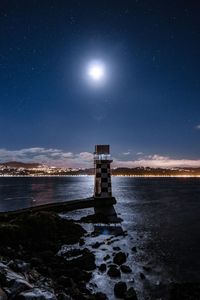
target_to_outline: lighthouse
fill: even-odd
[[[112,162],[110,155],[110,146],[108,145],[96,145],[95,147],[94,158],[95,174],[94,195],[95,198],[112,198],[111,175],[111,170],[110,165]]]

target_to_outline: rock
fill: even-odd
[[[112,248],[114,249],[112,250],[116,251],[120,251],[121,250],[120,247],[117,246]]]
[[[79,241],[79,246],[83,246],[85,243],[84,239],[82,237]]]
[[[13,260],[9,262],[7,266],[8,266],[13,270],[16,272],[20,272],[22,273],[30,271],[30,264],[18,259],[14,260]]]
[[[7,300],[7,296],[5,292],[0,288],[0,300]]]
[[[119,252],[115,254],[113,261],[115,264],[120,265],[124,263],[125,263],[127,258],[125,253],[121,252]]]
[[[73,280],[70,278],[66,276],[63,275],[61,276],[57,279],[57,283],[60,285],[64,286],[65,288],[72,287],[73,285]]]
[[[131,273],[132,271],[130,267],[126,265],[121,265],[120,268],[123,273]]]
[[[133,287],[132,287],[127,290],[127,291],[124,299],[127,300],[137,300],[137,298],[138,300],[137,295]]]
[[[108,271],[107,274],[111,277],[116,278],[117,277],[121,277],[121,274],[119,269],[116,269],[118,268],[114,266],[110,266]]]
[[[110,255],[107,254],[103,259],[105,260],[103,261],[108,261],[106,260],[110,259]]]
[[[91,253],[86,247],[83,251],[82,249],[82,255],[76,258],[69,261],[68,260],[68,265],[73,267],[77,267],[83,270],[90,271],[95,269],[96,267],[95,261],[95,257],[93,253]]]
[[[109,298],[106,296],[107,295],[101,292],[97,292],[95,295],[95,300],[106,300]]]
[[[92,276],[90,272],[87,272],[76,267],[75,268],[67,269],[65,271],[65,276],[70,278],[77,283],[81,282],[82,281],[87,282],[91,279],[91,275]]]
[[[0,277],[2,281],[1,284],[4,288],[6,292],[14,297],[16,295],[21,292],[32,288],[33,287],[28,281],[27,282],[23,276],[16,273],[9,268],[9,267],[2,263],[0,263],[0,272],[1,276]]]
[[[77,243],[86,231],[79,225],[69,220],[63,219],[53,212],[38,211],[34,213],[20,214],[13,220],[9,222],[5,223],[0,223],[0,237],[1,245],[10,246],[14,247],[19,250],[25,249],[41,251],[42,250],[49,250],[58,251],[62,244],[72,244]],[[23,247],[19,248],[19,244]]]
[[[46,250],[42,251],[39,255],[41,259],[45,262],[47,262],[53,258],[54,254],[54,252],[50,250]]]
[[[107,264],[101,264],[99,267],[99,269],[101,272],[105,272],[107,268],[106,265]]]
[[[132,246],[132,251],[135,252],[137,252],[137,248],[134,246],[133,248]]]
[[[30,261],[31,265],[31,266],[35,267],[40,266],[43,264],[43,260],[41,258],[37,257],[33,257],[33,259],[32,257]]]
[[[143,281],[146,277],[143,273],[140,273],[140,277]]]
[[[120,298],[124,298],[125,295],[127,290],[127,286],[125,282],[119,282],[115,284],[114,289],[114,293],[116,297]]]
[[[60,300],[72,300],[72,299],[69,295],[65,295],[67,294],[63,292],[61,294],[60,292],[57,296],[57,299]]]
[[[103,243],[96,242],[96,243],[92,245],[92,248],[96,249],[100,247],[102,244]]]
[[[57,300],[55,295],[51,292],[37,288],[34,288],[34,289],[20,293],[16,298],[16,300]]]

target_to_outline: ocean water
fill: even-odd
[[[185,282],[200,281],[200,178],[148,178],[112,177],[113,194],[117,200],[116,210],[119,216],[123,219],[122,226],[129,233],[126,238],[114,242],[109,246],[97,250],[97,259],[100,263],[106,250],[112,256],[113,247],[118,245],[129,254],[128,262],[134,273],[123,279],[136,288],[140,296],[140,299],[166,299],[158,296],[146,297],[145,292],[150,295],[149,290],[154,287],[167,284],[172,281]],[[91,175],[86,177],[54,177],[24,178],[0,178],[0,211],[14,210],[20,208],[32,206],[52,202],[88,197],[92,195],[94,178]],[[109,299],[112,299],[113,283],[111,283],[100,274],[96,272],[93,283],[99,285],[99,289],[104,288],[110,296]],[[83,212],[77,211],[70,214],[74,217],[79,217]],[[142,281],[140,277],[140,272],[145,273],[146,279]],[[143,270],[143,266],[149,266],[152,270],[148,272]],[[101,235],[97,240],[111,238]],[[136,246],[137,252],[133,253],[130,248]],[[92,213],[92,209],[88,209],[86,213]]]

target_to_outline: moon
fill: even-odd
[[[105,77],[105,65],[101,62],[92,62],[88,65],[88,69],[87,72],[90,79],[95,82],[101,82]]]

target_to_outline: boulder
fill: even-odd
[[[117,277],[121,277],[121,275],[120,271],[117,267],[113,266],[110,266],[108,271],[107,274],[111,277],[116,278]]]
[[[123,273],[131,273],[132,271],[130,267],[126,265],[121,265],[120,268]]]
[[[4,288],[7,293],[12,296],[11,298],[16,297],[14,296],[18,294],[21,292],[32,288],[33,287],[28,281],[27,282],[23,276],[16,273],[9,268],[9,267],[2,263],[0,263],[0,283]]]
[[[127,300],[137,300],[137,298],[138,300],[137,295],[134,288],[132,287],[127,290],[127,291],[124,299]]]
[[[110,255],[108,254],[103,258],[105,262],[106,261],[110,258]]]
[[[121,252],[116,253],[113,259],[113,262],[118,265],[121,265],[126,262],[127,257],[126,254],[120,251]]]
[[[101,272],[105,272],[107,268],[106,265],[107,264],[101,264],[99,267],[99,269]]]
[[[108,300],[108,297],[106,296],[107,295],[101,292],[97,292],[95,295],[95,300]]]
[[[113,249],[115,251],[120,251],[121,250],[120,247],[116,246],[114,246]]]
[[[33,288],[32,290],[26,291],[19,294],[16,298],[16,300],[57,300],[56,296],[52,292],[44,290],[37,288]]]
[[[125,282],[119,281],[121,282],[116,283],[114,287],[114,293],[117,298],[124,298],[126,294],[127,290],[127,286]]]
[[[67,262],[70,268],[71,267],[77,267],[83,270],[90,271],[95,269],[96,267],[95,261],[95,257],[93,253],[91,252],[86,248],[83,251],[82,249],[81,255],[76,258],[73,259]]]
[[[16,260],[12,260],[8,263],[7,267],[8,266],[13,270],[16,272],[19,272],[24,273],[30,271],[30,264],[23,261],[19,259],[14,259]]]
[[[132,246],[132,251],[135,252],[137,252],[137,248],[134,246],[133,248]]]
[[[57,282],[60,286],[61,285],[66,288],[74,286],[73,285],[73,280],[70,278],[66,276],[63,275],[61,276],[57,279]]]

